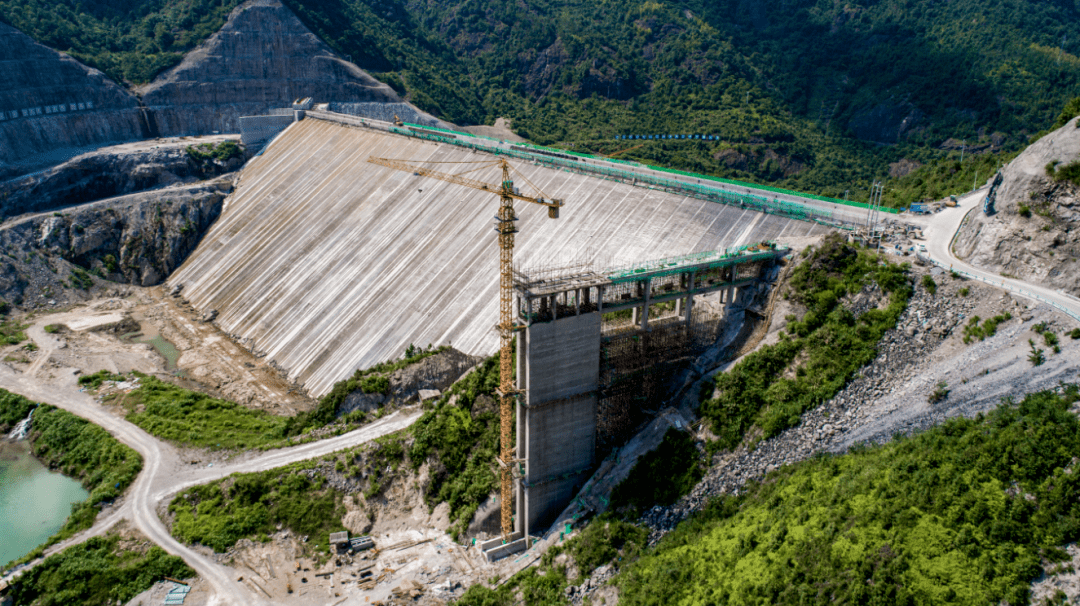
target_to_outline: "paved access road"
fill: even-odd
[[[173,538],[157,514],[157,508],[164,499],[187,487],[212,481],[233,473],[263,471],[358,445],[409,426],[421,415],[420,410],[400,411],[362,428],[336,437],[288,448],[251,455],[242,460],[215,467],[185,469],[177,449],[105,409],[90,395],[80,391],[76,385],[44,385],[38,380],[0,365],[0,387],[38,402],[54,405],[101,426],[120,441],[143,456],[143,470],[128,491],[124,505],[88,530],[52,549],[50,553],[102,534],[120,519],[128,519],[151,540],[169,553],[180,557],[213,587],[216,595],[212,603],[236,606],[265,603],[264,597],[250,592],[246,586],[230,578],[229,569],[187,547]]]
[[[923,225],[927,251],[927,256],[941,264],[975,276],[987,282],[1023,296],[1027,293],[1035,294],[1062,307],[1072,313],[1075,317],[1080,318],[1080,300],[1043,286],[1005,277],[969,264],[959,259],[953,254],[951,244],[954,237],[968,214],[981,212],[981,202],[986,189],[980,189],[961,197],[957,207],[947,208],[936,214],[923,217],[904,217],[907,222]]]

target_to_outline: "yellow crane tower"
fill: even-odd
[[[441,173],[418,165],[430,162],[371,157],[367,161],[374,164],[433,178],[499,195],[501,202],[496,226],[500,256],[500,322],[498,328],[500,335],[500,386],[498,392],[500,399],[500,481],[501,528],[504,539],[513,532],[511,514],[511,475],[514,462],[512,442],[513,421],[513,404],[517,394],[513,381],[512,341],[514,328],[513,299],[513,253],[516,215],[513,206],[514,199],[548,207],[548,218],[558,218],[563,201],[546,197],[543,192],[504,160],[476,162],[437,162],[452,164],[479,164],[483,165],[458,174]],[[498,166],[502,171],[502,183],[497,185],[462,176],[464,174]],[[516,192],[510,174],[512,170],[540,194],[535,197],[526,196]]]

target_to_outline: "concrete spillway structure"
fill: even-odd
[[[317,397],[354,371],[401,355],[408,345],[449,344],[470,354],[492,354],[498,347],[498,256],[493,221],[499,198],[487,193],[366,163],[369,156],[438,162],[494,160],[494,155],[311,117],[290,126],[247,166],[221,217],[190,257],[169,279],[169,285],[184,284],[183,296],[201,310],[218,310],[218,325],[251,348],[264,354]],[[550,264],[564,258],[598,262],[601,266],[624,265],[673,254],[719,249],[778,237],[822,234],[827,227],[520,162],[514,166],[544,192],[567,201],[558,220],[547,219],[546,209],[521,204],[515,260],[522,267]],[[495,170],[469,176],[497,183]],[[453,164],[439,168],[454,173]]]

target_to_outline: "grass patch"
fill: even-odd
[[[307,461],[260,473],[235,474],[223,480],[185,490],[169,504],[169,512],[175,515],[171,534],[182,541],[204,545],[218,552],[225,552],[241,538],[273,534],[279,523],[299,535],[307,535],[311,539],[305,547],[324,553],[329,551],[328,533],[344,530],[340,522],[345,512],[341,493],[329,487],[321,475],[303,472],[317,465],[317,461]]]
[[[893,328],[906,307],[911,294],[906,265],[891,264],[875,254],[845,243],[842,238],[832,235],[811,252],[793,272],[790,284],[792,298],[806,305],[808,310],[801,320],[791,317],[787,327],[792,336],[762,348],[747,356],[727,372],[717,374],[714,379],[716,396],[703,402],[699,410],[718,438],[715,448],[734,448],[752,426],[761,427],[768,438],[800,422],[802,413],[833,397],[854,375],[856,371],[876,356],[877,344],[886,331]],[[858,291],[871,280],[890,296],[886,309],[871,309],[857,318],[840,304],[841,297]]]
[[[118,399],[127,412],[125,418],[155,436],[185,446],[229,450],[262,447],[282,441],[288,419],[258,410],[252,410],[230,401],[218,399],[168,383],[142,373],[132,373],[139,377],[140,387],[125,396],[119,394],[112,399]]]
[[[55,334],[61,331],[64,325],[58,324],[51,324],[44,326],[43,331],[49,334]]]
[[[133,450],[122,444],[100,427],[63,410],[47,405],[39,405],[19,395],[0,389],[0,420],[5,426],[14,424],[28,415],[34,409],[30,438],[33,454],[47,466],[79,481],[90,494],[87,500],[72,505],[72,512],[61,529],[43,544],[19,561],[26,561],[38,557],[44,548],[92,526],[102,503],[114,501],[134,480],[143,467],[141,457]]]
[[[657,448],[644,455],[636,462],[626,479],[613,489],[610,507],[614,510],[629,509],[635,517],[653,505],[670,505],[689,492],[703,476],[705,469],[692,437],[685,432],[670,427]]]
[[[1017,406],[1007,402],[988,415],[970,419],[951,419],[941,426],[911,438],[901,438],[882,447],[853,449],[848,455],[818,457],[771,473],[762,483],[751,483],[739,497],[722,497],[711,502],[703,512],[682,524],[618,578],[621,606],[667,604],[795,604],[818,603],[857,604],[1024,604],[1029,600],[1028,584],[1041,573],[1043,559],[1060,559],[1059,546],[1080,539],[1080,475],[1073,470],[1075,453],[1080,451],[1080,421],[1068,410],[1080,397],[1076,385],[1059,392],[1032,393]]]
[[[189,578],[196,574],[181,558],[169,555],[156,545],[144,551],[124,548],[118,535],[111,535],[106,537],[95,537],[52,556],[20,577],[8,591],[16,606],[72,606],[77,605],[94,606],[127,602],[166,577]]]
[[[26,341],[27,337],[24,331],[30,325],[17,322],[9,319],[0,322],[0,341],[9,345],[15,345]]]
[[[980,325],[981,319],[979,316],[973,316],[963,328],[963,335],[962,339],[965,344],[969,344],[975,339],[981,341],[996,334],[997,327],[1002,323],[1011,319],[1013,317],[1007,312],[1003,314],[997,315],[987,320]]]

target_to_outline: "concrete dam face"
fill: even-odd
[[[449,344],[470,354],[489,355],[498,349],[498,250],[493,225],[500,198],[489,193],[368,163],[368,156],[430,162],[427,166],[445,172],[463,172],[470,166],[433,163],[495,161],[495,156],[460,147],[311,118],[292,124],[244,169],[238,186],[218,220],[194,252],[168,281],[171,286],[183,284],[183,296],[200,310],[217,310],[220,327],[256,352],[263,353],[317,398],[355,370],[401,356],[408,345]],[[570,261],[592,261],[603,266],[624,265],[672,255],[719,249],[773,238],[816,235],[829,229],[822,226],[523,162],[511,164],[546,194],[566,201],[559,219],[549,219],[545,208],[520,202],[515,263],[521,267],[549,266]],[[497,183],[501,177],[494,168],[468,174],[472,178]],[[514,183],[530,194],[523,178]]]

